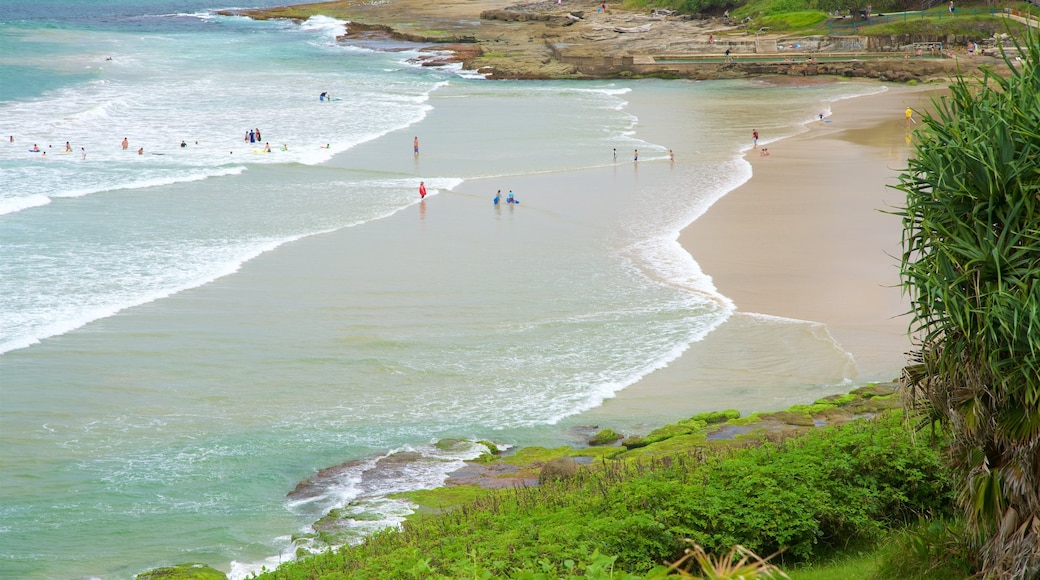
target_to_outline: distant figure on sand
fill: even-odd
[[[495,195],[493,199],[493,204],[497,206],[500,203],[501,199],[501,190],[498,190]]]
[[[123,150],[127,150],[128,148],[128,140],[125,136],[121,143],[121,144]]]
[[[757,144],[759,139],[759,134],[756,129],[754,130],[753,131],[753,148],[757,148]]]
[[[413,151],[415,155],[419,155],[419,142],[417,136],[415,136],[413,142]]]
[[[760,153],[760,156],[764,157],[770,155],[768,148],[763,148]]]
[[[424,199],[427,193],[427,191],[423,182],[421,180],[419,188],[419,192],[421,199]]]

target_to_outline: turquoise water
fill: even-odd
[[[739,153],[749,146],[747,124],[776,139],[793,133],[831,100],[877,90],[872,85],[838,84],[793,88],[750,82],[493,82],[411,64],[417,46],[393,52],[341,45],[333,40],[345,24],[321,18],[298,24],[215,17],[206,2],[85,2],[3,6],[0,64],[0,344],[0,578],[129,578],[148,567],[201,560],[240,577],[295,553],[293,539],[330,508],[356,501],[385,516],[380,522],[357,522],[358,535],[399,520],[408,506],[383,499],[391,491],[436,485],[463,459],[481,452],[471,444],[443,451],[431,445],[441,437],[492,439],[508,444],[545,443],[559,438],[567,420],[670,361],[727,317],[732,309],[674,240],[677,231],[750,174]],[[675,109],[671,127],[690,137],[681,143],[656,143],[633,101]],[[305,496],[287,494],[319,469],[348,464]],[[376,459],[399,450],[415,450],[424,458],[400,469],[384,469]],[[512,187],[523,204],[493,210],[490,189]],[[243,137],[259,127],[273,153]],[[432,195],[419,204],[415,185],[423,178]],[[682,164],[668,165],[667,149],[676,149]],[[421,135],[421,157],[410,152],[415,134]],[[323,90],[342,100],[318,102]],[[638,147],[640,167],[629,161]]]

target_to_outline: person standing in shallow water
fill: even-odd
[[[418,138],[416,135],[413,140],[413,151],[414,155],[418,155],[419,153],[419,143]]]
[[[638,150],[639,149],[635,149],[634,152],[634,162],[638,162],[639,157]]]
[[[121,144],[123,150],[127,150],[128,148],[128,140],[125,136],[121,143]]]
[[[757,148],[757,146],[759,138],[759,134],[756,128],[753,131],[753,148]]]
[[[427,193],[427,191],[423,182],[421,180],[419,188],[419,192],[421,199],[424,199]]]

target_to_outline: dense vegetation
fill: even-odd
[[[1030,34],[1021,48],[1022,62],[1007,60],[1009,75],[986,70],[980,79],[955,78],[949,96],[936,103],[934,113],[925,115],[908,169],[902,174],[899,187],[906,195],[901,273],[912,302],[912,330],[918,337],[916,364],[907,368],[908,382],[928,419],[944,426],[950,438],[950,460],[959,480],[959,498],[970,538],[982,553],[984,575],[996,578],[1035,578],[1040,575],[1040,37]]]
[[[723,554],[738,544],[762,555],[783,551],[777,560],[788,564],[816,559],[853,546],[868,546],[922,514],[942,514],[952,505],[953,496],[940,451],[927,439],[910,431],[898,411],[874,420],[859,420],[843,426],[818,429],[800,437],[746,447],[696,448],[671,456],[625,461],[602,460],[579,471],[577,477],[495,492],[446,512],[410,520],[399,530],[385,530],[354,546],[310,557],[263,576],[270,579],[339,578],[553,578],[585,577],[642,578],[660,577],[668,571],[660,564],[681,558],[690,538],[710,553]]]

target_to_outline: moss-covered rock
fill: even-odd
[[[207,565],[200,563],[186,563],[173,566],[160,568],[145,572],[136,576],[136,580],[227,580],[227,575]]]
[[[616,442],[623,437],[622,435],[613,430],[608,428],[600,431],[590,438],[588,442],[590,446],[597,446],[610,445]]]
[[[709,425],[726,422],[740,417],[740,412],[732,409],[727,410],[707,412],[699,414],[679,422],[684,425],[700,422]]]

